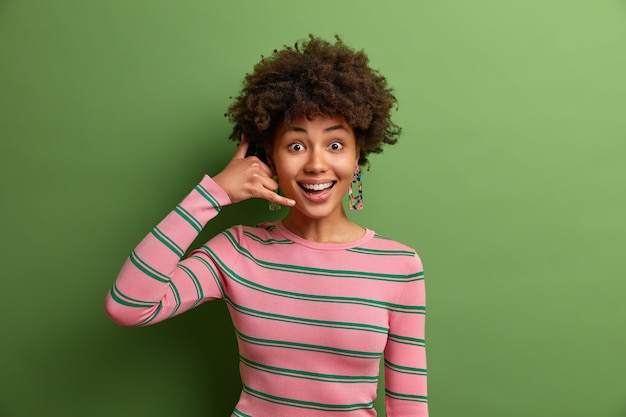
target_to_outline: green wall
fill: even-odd
[[[626,361],[624,243],[626,235],[626,2],[614,0],[338,1],[136,1],[0,1],[0,214],[2,283],[0,291],[0,416],[228,416],[239,394],[234,336],[223,304],[217,301],[150,329],[126,329],[115,326],[103,313],[103,299],[130,250],[191,188],[203,173],[216,174],[234,151],[223,114],[242,79],[263,54],[313,33],[329,38],[336,33],[354,47],[368,51],[373,66],[385,74],[401,102],[395,121],[405,128],[401,143],[372,158],[372,169],[364,174],[365,210],[354,218],[378,232],[416,247],[425,262],[428,292],[429,399],[432,417],[626,416]],[[203,235],[203,240],[233,223],[252,223],[271,218],[262,202],[254,201],[227,208]]]

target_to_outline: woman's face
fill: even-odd
[[[342,199],[350,185],[358,159],[358,152],[354,132],[343,116],[325,117],[321,116],[309,121],[304,115],[289,125],[282,124],[275,132],[271,158],[283,192],[286,196],[295,200],[297,204],[292,209],[311,219],[321,219],[343,214]]]

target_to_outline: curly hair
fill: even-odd
[[[381,153],[383,144],[395,144],[402,129],[391,121],[390,111],[398,103],[385,78],[368,66],[369,59],[363,51],[356,51],[348,46],[337,36],[334,44],[309,34],[309,39],[273,52],[271,56],[262,58],[251,74],[246,74],[240,94],[236,97],[225,115],[234,125],[230,139],[238,141],[244,133],[247,141],[264,157],[263,150],[272,148],[275,129],[282,123],[291,123],[304,114],[310,121],[319,116],[340,114],[353,129],[360,154],[359,165],[368,165],[368,153]]]

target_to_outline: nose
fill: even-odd
[[[305,172],[315,174],[326,172],[328,168],[328,162],[325,155],[324,150],[317,147],[314,147],[308,151],[308,157],[306,163],[304,167]]]

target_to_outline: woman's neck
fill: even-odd
[[[283,225],[289,230],[295,234],[306,240],[323,243],[345,243],[355,241],[361,238],[365,233],[365,229],[348,219],[344,211],[335,216],[318,219],[312,219],[304,216],[295,210],[291,210],[282,221]]]

